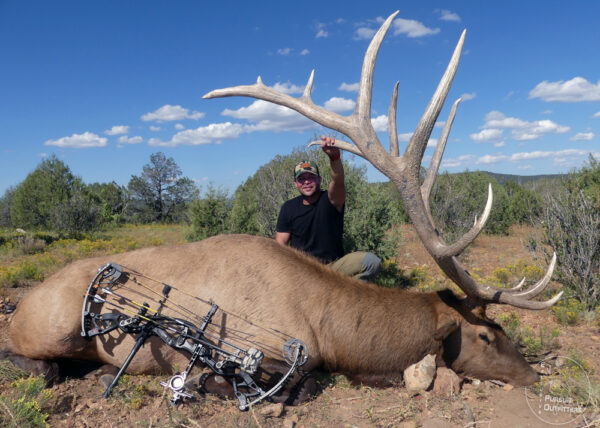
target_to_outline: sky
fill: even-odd
[[[0,1],[0,196],[25,179],[43,159],[54,154],[87,183],[112,181],[124,185],[148,163],[152,153],[161,152],[175,160],[184,174],[205,189],[210,184],[231,192],[276,155],[285,155],[322,134],[344,138],[285,108],[244,97],[205,100],[201,97],[213,89],[252,84],[260,75],[264,84],[299,97],[313,69],[315,73],[312,95],[314,103],[344,116],[353,112],[364,54],[373,34],[391,13],[400,10],[379,52],[373,85],[372,122],[383,145],[388,148],[387,111],[395,82],[399,82],[397,125],[402,153],[441,77],[464,28],[468,31],[457,75],[424,157],[426,166],[454,99],[462,98],[440,170],[451,172],[475,170],[524,175],[563,173],[582,166],[591,153],[600,157],[600,26],[600,1],[376,1],[168,1]],[[386,178],[371,166],[366,170],[370,181],[381,181]],[[344,154],[349,161],[361,165],[363,160]]]

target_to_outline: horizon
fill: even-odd
[[[491,3],[453,2],[449,10],[441,0],[407,4],[385,1],[373,6],[356,1],[344,2],[342,7],[327,3],[282,4],[277,2],[218,4],[184,1],[173,4],[151,1],[135,4],[32,1],[26,4],[12,0],[0,2],[0,38],[5,61],[0,73],[3,123],[0,136],[0,194],[23,181],[45,157],[54,154],[86,183],[114,181],[125,186],[132,175],[139,175],[153,153],[160,151],[173,158],[187,176],[203,187],[210,183],[231,193],[263,164],[311,141],[313,136],[332,132],[283,107],[244,97],[204,100],[200,98],[211,90],[254,83],[259,75],[266,85],[299,97],[313,68],[315,72],[313,99],[317,105],[344,115],[352,114],[365,49],[384,18],[400,10],[381,47],[375,69],[371,118],[382,144],[387,148],[387,111],[394,84],[399,81],[397,125],[402,150],[416,126],[443,73],[463,29],[467,29],[466,43],[453,85],[423,160],[426,167],[454,99],[462,97],[439,172],[481,171],[522,176],[562,174],[585,165],[590,153],[600,159],[600,60],[595,50],[600,34],[595,22],[600,13],[600,3],[579,0],[568,4],[544,1]],[[379,172],[367,166],[368,181],[388,180]],[[344,158],[362,166],[366,162],[345,152]]]

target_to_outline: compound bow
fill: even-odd
[[[216,374],[230,379],[240,410],[246,410],[251,406],[277,393],[295,371],[308,360],[308,348],[302,341],[289,337],[283,346],[283,358],[289,365],[289,369],[274,386],[267,390],[262,389],[252,376],[258,372],[265,353],[253,346],[246,349],[209,333],[207,329],[210,325],[222,327],[212,322],[212,318],[219,309],[219,305],[191,296],[211,306],[203,317],[182,306],[170,301],[169,296],[172,290],[184,292],[133,270],[111,262],[100,267],[88,287],[82,307],[82,328],[81,335],[91,340],[95,336],[102,335],[117,329],[126,334],[138,335],[134,345],[111,384],[105,390],[103,397],[107,397],[146,340],[155,336],[174,349],[183,350],[191,355],[185,370],[172,376],[169,381],[160,383],[171,390],[171,404],[175,405],[185,398],[191,398],[192,394],[186,390],[186,381],[193,367],[199,362],[205,365]],[[152,309],[147,302],[140,303],[120,292],[121,288],[129,290],[158,305]],[[144,284],[146,279],[163,285],[161,294]],[[162,310],[166,309],[184,316],[180,318],[163,315]],[[103,304],[114,308],[113,312],[100,313]],[[160,301],[140,291],[141,287],[158,296]],[[190,317],[201,322],[200,327],[190,321]],[[130,280],[136,285],[135,290],[127,286]],[[214,339],[215,344],[208,339]]]

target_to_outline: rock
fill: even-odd
[[[16,231],[17,233],[24,234],[27,232],[21,228],[17,228]]]
[[[295,428],[299,420],[298,414],[294,414],[284,419],[282,425],[283,428]]]
[[[437,368],[436,377],[434,383],[433,390],[434,394],[448,397],[458,395],[460,392],[460,379],[456,373],[452,370],[448,368],[444,367]]]
[[[263,416],[268,417],[278,418],[283,414],[284,408],[284,404],[282,403],[272,403],[274,404],[270,404],[266,405],[259,410],[258,413]]]
[[[408,367],[404,372],[404,378],[406,389],[412,393],[417,393],[426,390],[430,386],[436,371],[435,359],[435,355],[427,355],[423,360]]]
[[[506,384],[503,386],[503,390],[508,391],[512,391],[510,390],[514,389],[514,386],[510,384]]]

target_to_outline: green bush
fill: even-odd
[[[12,390],[0,396],[0,426],[13,428],[34,427],[46,427],[49,414],[44,411],[44,407],[52,397],[51,391],[45,389],[46,381],[41,377],[20,378],[11,383]]]

